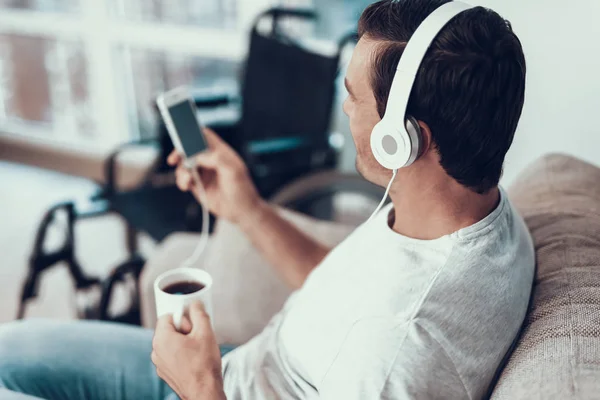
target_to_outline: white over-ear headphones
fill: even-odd
[[[417,73],[424,57],[432,42],[449,21],[462,12],[474,7],[456,0],[442,5],[433,12],[421,23],[408,42],[399,61],[389,94],[385,113],[382,119],[373,129],[370,142],[372,151],[377,161],[386,168],[394,170],[411,165],[419,155],[421,147],[421,134],[419,125],[413,117],[406,115],[408,103]]]

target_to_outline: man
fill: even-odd
[[[151,359],[161,380],[157,378],[149,359],[151,333],[144,330],[90,322],[63,323],[33,322],[9,324],[0,328],[0,385],[5,387],[4,399],[18,391],[42,398],[136,398],[161,399],[172,394],[170,387],[181,399],[232,399],[317,398],[330,399],[479,398],[486,392],[501,361],[516,336],[526,312],[534,270],[534,253],[529,232],[499,185],[504,157],[512,142],[524,101],[525,63],[521,45],[508,23],[492,11],[479,7],[460,14],[439,34],[421,65],[409,104],[409,113],[417,119],[422,132],[422,149],[415,163],[399,171],[389,194],[393,202],[331,252],[279,217],[257,193],[239,156],[212,132],[206,132],[211,149],[196,159],[207,194],[207,205],[213,213],[237,224],[291,286],[298,289],[260,335],[222,358],[207,316],[200,305],[191,306],[182,334],[175,330],[170,317],[161,318],[155,332]],[[446,0],[384,0],[367,7],[359,22],[360,38],[347,71],[346,84],[349,94],[344,104],[357,150],[357,168],[368,181],[385,186],[392,174],[376,162],[369,145],[370,132],[383,115],[394,72],[405,44],[420,23]],[[177,167],[177,185],[183,190],[194,190],[194,184],[175,153],[168,160]]]

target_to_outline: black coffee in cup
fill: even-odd
[[[163,288],[163,291],[170,294],[181,295],[189,294],[194,293],[201,290],[206,286],[201,283],[196,281],[182,281],[178,282],[172,283]]]

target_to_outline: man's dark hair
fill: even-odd
[[[505,155],[511,145],[522,110],[524,99],[526,67],[521,43],[512,30],[510,23],[491,10],[477,6],[460,14],[447,24],[434,41],[421,64],[410,98],[407,113],[428,124],[432,133],[433,143],[439,153],[442,167],[456,181],[478,193],[484,193],[497,185],[500,179]],[[381,0],[367,7],[359,19],[358,36],[381,42],[372,62],[371,83],[377,103],[378,114],[383,117],[389,92],[396,68],[406,44],[421,22],[432,12],[449,0]]]

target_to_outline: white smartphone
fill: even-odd
[[[158,96],[156,102],[166,127],[174,146],[182,156],[188,159],[208,148],[208,146],[203,133],[201,124],[198,120],[196,114],[196,107],[189,91],[186,87],[178,87],[162,94]]]

